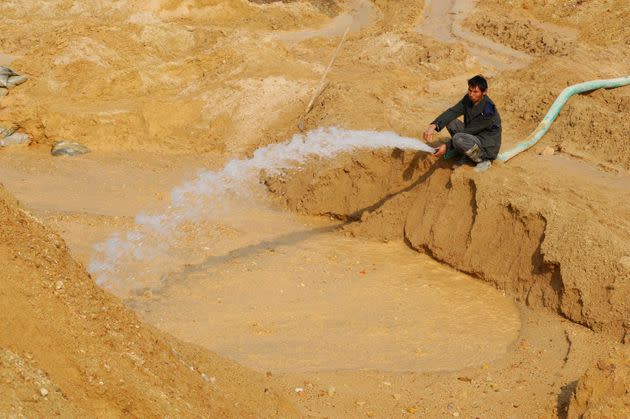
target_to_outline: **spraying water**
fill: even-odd
[[[245,199],[251,200],[262,192],[258,178],[262,170],[269,175],[278,175],[284,170],[297,168],[308,159],[315,157],[329,158],[341,153],[361,149],[398,148],[434,153],[433,148],[413,138],[402,137],[390,132],[355,131],[331,128],[312,131],[305,135],[296,135],[289,141],[260,148],[249,159],[231,160],[220,171],[202,171],[193,180],[173,189],[171,193],[171,203],[162,214],[152,215],[141,213],[136,216],[134,229],[123,234],[114,234],[105,242],[95,246],[96,252],[87,268],[99,285],[114,288],[131,288],[143,278],[158,278],[173,259],[176,252],[177,244],[183,235],[190,231],[186,227],[210,220],[218,220],[229,212],[230,204]]]

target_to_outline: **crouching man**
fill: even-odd
[[[460,155],[459,164],[471,161],[475,163],[477,171],[484,171],[490,167],[491,161],[495,159],[500,149],[502,132],[500,115],[494,103],[487,95],[488,84],[486,79],[479,74],[468,81],[468,92],[458,103],[438,116],[427,128],[423,135],[424,141],[432,141],[435,133],[446,127],[452,138],[448,143],[439,146],[435,154],[438,158],[452,150]],[[463,123],[457,118],[463,115],[464,119]]]

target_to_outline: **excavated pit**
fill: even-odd
[[[588,245],[603,227],[600,221],[608,215],[601,214],[586,220],[578,205],[561,206],[554,199],[542,200],[534,198],[532,190],[536,188],[553,189],[564,183],[573,194],[588,193],[589,188],[579,192],[579,180],[573,179],[575,173],[560,164],[557,170],[562,171],[565,177],[532,187],[517,175],[508,177],[508,167],[497,167],[483,177],[466,167],[453,171],[448,162],[436,162],[420,154],[398,151],[392,153],[385,151],[349,155],[335,162],[316,162],[307,169],[291,173],[286,177],[266,179],[269,189],[283,199],[288,208],[305,214],[329,215],[340,219],[358,221],[343,228],[355,235],[383,240],[404,240],[411,247],[457,269],[491,284],[529,306],[539,308],[543,307],[596,331],[602,331],[621,341],[627,339],[629,311],[628,305],[622,302],[628,286],[617,279],[624,275],[623,260],[629,246],[623,235],[612,234],[595,248]],[[599,287],[583,286],[595,276],[599,279]],[[602,175],[595,182],[611,183]]]
[[[207,196],[206,219],[178,224],[179,237],[147,235],[128,249],[123,241],[110,244],[118,247],[110,280],[102,284],[151,324],[189,342],[193,342],[258,371],[290,374],[329,371],[373,370],[395,372],[423,372],[452,371],[477,367],[504,358],[520,333],[520,314],[512,301],[493,289],[411,250],[401,240],[384,243],[343,236],[337,232],[353,223],[291,215],[255,194],[242,198],[219,194]],[[96,254],[93,247],[115,232],[134,231],[133,221],[123,214],[136,211],[153,196],[162,195],[154,190],[157,178],[149,166],[135,172],[132,180],[124,159],[87,156],[81,161],[63,160],[43,161],[24,178],[20,171],[32,155],[16,150],[0,171],[14,193],[60,230],[75,256],[88,266]],[[167,240],[170,244],[168,251],[154,259],[134,259],[140,251],[149,255]],[[111,194],[112,188],[123,183],[135,195]],[[219,201],[228,210],[213,218],[210,207]],[[160,175],[158,183],[166,184],[176,179],[177,173]],[[412,173],[399,186],[405,188],[417,181]],[[393,166],[389,175],[382,175],[382,182],[390,182],[397,168]],[[169,218],[187,218],[184,213],[170,213]],[[88,169],[95,164],[104,169],[97,173]],[[91,191],[89,203],[79,198]],[[75,181],[60,182],[59,175]],[[95,280],[99,281],[99,271],[92,271]],[[402,158],[410,153],[394,152]],[[158,270],[147,270],[149,264]]]

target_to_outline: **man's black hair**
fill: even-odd
[[[468,85],[471,87],[478,87],[482,92],[487,90],[488,86],[487,80],[482,76],[481,75],[477,75],[468,80]]]

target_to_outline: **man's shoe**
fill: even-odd
[[[490,168],[492,164],[491,160],[484,160],[480,162],[475,166],[474,171],[479,173],[484,172]]]

